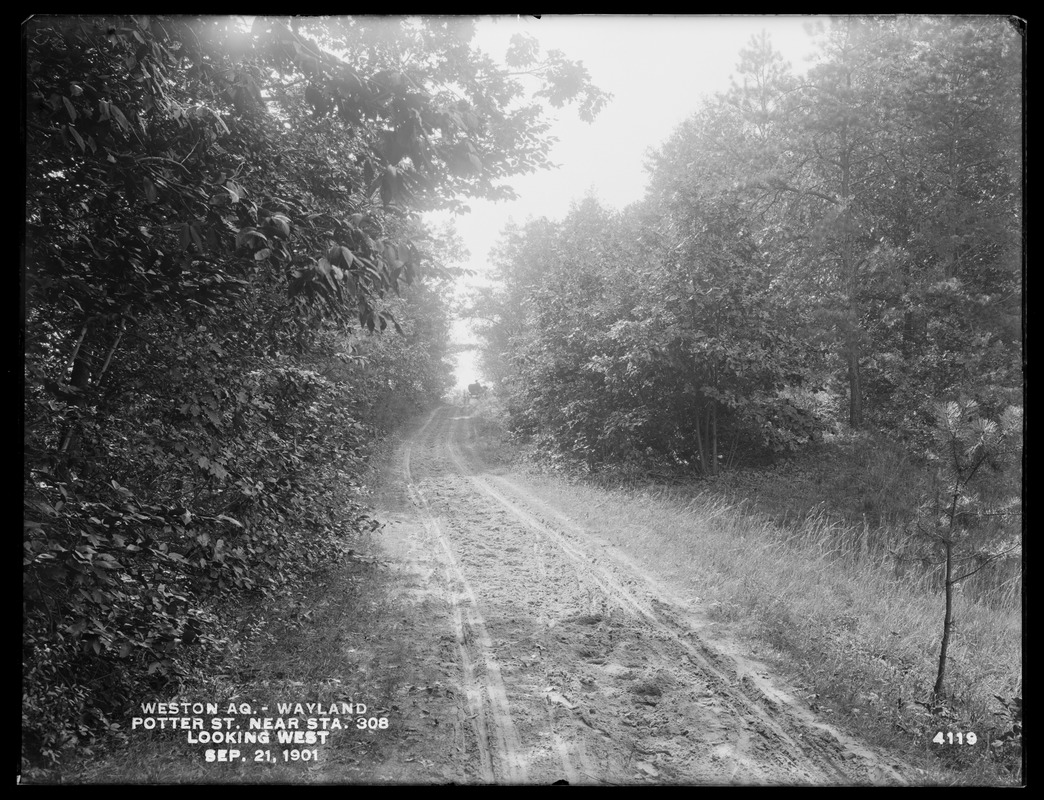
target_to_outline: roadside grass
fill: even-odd
[[[718,481],[719,487],[739,490],[755,504],[756,508],[780,522],[825,509],[850,525],[900,528],[915,516],[921,497],[930,490],[930,473],[923,463],[911,457],[907,448],[883,435],[864,431],[834,437],[830,440],[806,447],[799,454],[768,467],[735,470],[722,475]]]
[[[756,652],[795,682],[813,709],[828,715],[876,745],[899,752],[907,761],[927,771],[930,784],[1011,785],[1021,778],[1021,749],[1012,744],[992,745],[1011,726],[996,698],[1021,696],[1021,617],[1011,610],[986,607],[959,596],[956,603],[957,636],[952,640],[948,665],[948,698],[941,703],[931,703],[942,623],[942,599],[916,580],[897,579],[891,567],[880,559],[837,543],[843,538],[837,524],[812,516],[797,533],[781,528],[771,520],[709,493],[684,496],[677,490],[609,490],[532,472],[525,479],[539,494],[560,507],[582,509],[578,520],[593,533],[622,549],[646,567],[700,598],[717,626],[713,636],[741,636],[761,645]],[[977,745],[935,744],[931,740],[938,734],[976,732]]]
[[[880,433],[860,432],[847,434],[802,450],[798,455],[766,468],[735,470],[705,484],[708,489],[771,519],[778,526],[797,531],[833,526],[837,545],[879,552],[886,550],[902,553],[907,534],[917,519],[922,498],[931,495],[933,467],[910,455],[908,448]],[[1022,567],[1020,554],[990,563],[962,583],[966,596],[995,607],[1019,613],[1022,595]],[[942,565],[926,569],[922,564],[897,564],[897,568],[920,574],[930,587],[942,586]],[[1012,493],[1020,491],[1021,473],[1009,476]]]
[[[972,591],[956,597],[956,631],[949,648],[946,698],[932,700],[943,617],[943,600],[936,576],[918,570],[898,571],[887,550],[900,540],[924,483],[924,474],[895,447],[857,438],[827,446],[796,465],[740,472],[716,481],[655,485],[635,474],[618,481],[609,475],[579,477],[541,468],[537,454],[512,443],[499,426],[499,409],[490,403],[478,410],[476,450],[489,466],[512,464],[535,493],[560,507],[579,509],[577,522],[700,601],[712,623],[712,638],[741,638],[800,690],[811,708],[875,745],[892,751],[923,771],[930,785],[1018,785],[1023,780],[1021,739],[1012,737],[1014,700],[1022,696],[1021,572],[982,583],[992,602],[974,602]],[[957,744],[969,731],[976,734],[976,744]],[[942,732],[944,744],[932,742]]]

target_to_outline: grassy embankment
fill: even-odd
[[[943,617],[943,601],[935,575],[896,562],[889,552],[902,537],[903,521],[910,519],[926,477],[897,447],[868,439],[830,445],[773,468],[731,475],[730,479],[659,486],[631,479],[624,484],[548,473],[504,436],[493,400],[480,407],[478,447],[486,463],[511,464],[539,494],[560,508],[582,509],[579,521],[678,587],[702,599],[721,635],[745,639],[761,657],[800,688],[812,707],[872,743],[893,750],[928,774],[930,783],[948,785],[1014,785],[1022,781],[1021,744],[997,741],[1013,723],[998,697],[1009,701],[1022,695],[1021,574],[981,575],[975,603],[969,590],[956,598],[956,636],[951,640],[946,700],[931,702]],[[973,731],[978,737],[975,745],[949,744],[948,736]],[[945,745],[931,741],[940,730],[948,738]]]

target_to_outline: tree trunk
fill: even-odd
[[[700,460],[700,473],[706,475],[706,457],[702,432],[702,428],[703,422],[701,409],[696,416],[696,434],[699,462]]]
[[[859,358],[858,330],[850,327],[847,336],[848,341],[846,346],[848,366],[848,379],[850,399],[849,419],[851,428],[856,429],[863,426],[863,410],[861,392],[861,382]],[[850,320],[850,326],[855,324]]]
[[[946,668],[947,655],[952,626],[952,598],[953,594],[952,573],[952,539],[949,535],[945,541],[945,574],[944,583],[945,609],[943,630],[941,642],[937,676],[933,692],[934,697],[940,697],[943,692]]]
[[[71,479],[70,466],[79,458],[82,432],[80,416],[86,411],[89,390],[99,384],[111,365],[116,350],[126,330],[126,319],[122,318],[112,343],[106,349],[100,340],[104,332],[99,332],[98,326],[85,323],[69,360],[71,372],[68,385],[76,390],[70,402],[78,411],[71,414],[60,437],[56,457],[57,473],[64,482]]]
[[[958,482],[951,499],[951,505],[949,513],[949,529],[944,539],[945,557],[944,587],[945,605],[943,632],[941,642],[937,676],[933,692],[934,697],[941,696],[944,685],[948,647],[952,626],[952,601],[953,591],[952,568],[953,542],[959,486]]]
[[[70,402],[70,406],[76,408],[66,419],[64,429],[58,441],[58,449],[55,455],[55,472],[61,482],[70,483],[72,478],[70,465],[79,455],[81,433],[79,416],[83,410],[90,383],[91,369],[86,349],[82,347],[83,339],[82,335],[75,348],[69,385],[77,390]]]
[[[716,406],[716,402],[712,401],[711,405],[709,421],[709,434],[711,449],[711,475],[718,475],[718,436]]]
[[[845,343],[850,399],[849,417],[850,425],[854,430],[863,426],[863,413],[859,364],[859,312],[857,303],[858,265],[852,243],[854,223],[851,195],[852,174],[851,153],[847,117],[841,121],[839,162],[841,171],[841,202],[844,206],[839,218],[841,238],[841,267],[847,302],[845,329]],[[852,80],[850,72],[846,77],[846,86],[850,91]]]

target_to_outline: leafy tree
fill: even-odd
[[[866,276],[866,303],[871,350],[877,357],[869,362],[867,389],[882,423],[908,428],[931,426],[935,398],[962,394],[975,397],[993,414],[1019,401],[1021,198],[1020,184],[1021,72],[1019,39],[1003,19],[925,19],[909,26],[904,58],[891,60],[894,122],[887,132],[887,181],[883,182],[878,229],[891,258]]]
[[[773,233],[752,224],[752,217],[764,213],[730,174],[733,145],[742,138],[741,123],[730,103],[706,106],[702,114],[680,127],[653,159],[651,202],[656,202],[666,242],[657,279],[645,289],[670,312],[677,372],[685,377],[682,393],[690,399],[676,419],[697,421],[683,436],[696,444],[694,455],[702,473],[715,474],[718,466],[718,416],[725,413],[733,446],[743,437],[749,446],[783,450],[814,434],[817,424],[785,396],[788,389],[807,381],[808,366],[798,344],[793,303],[780,291],[782,257],[771,250]],[[767,118],[761,121],[758,136],[768,136]]]
[[[832,21],[821,30],[817,63],[799,79],[762,34],[743,49],[730,91],[709,99],[650,157],[650,195],[617,220],[574,211],[560,224],[543,221],[510,232],[497,259],[502,286],[476,301],[476,310],[486,317],[486,366],[510,385],[511,414],[520,430],[541,435],[550,445],[598,460],[598,453],[651,452],[711,475],[736,447],[746,454],[798,446],[841,419],[822,397],[845,399],[847,426],[884,425],[926,440],[932,428],[931,406],[938,398],[968,393],[993,414],[1021,399],[1018,359],[1020,208],[1018,130],[1021,121],[1017,37],[1001,20],[990,18],[848,18]]]
[[[945,607],[937,674],[932,694],[940,697],[944,692],[948,648],[954,624],[953,596],[964,580],[1020,547],[1021,507],[1019,492],[1022,442],[1022,407],[1008,406],[997,421],[981,416],[978,404],[972,399],[941,404],[937,409],[936,446],[933,455],[938,467],[935,495],[925,507],[925,522],[918,526],[922,536],[937,555],[942,566]]]
[[[27,188],[25,259],[25,495],[23,659],[25,758],[46,760],[116,724],[135,696],[196,679],[207,662],[235,646],[234,619],[213,613],[220,598],[296,586],[304,572],[340,555],[340,538],[369,526],[357,495],[358,478],[390,393],[408,403],[439,395],[446,380],[446,270],[454,248],[434,240],[418,221],[418,212],[437,206],[460,206],[467,197],[509,197],[504,178],[544,166],[549,141],[535,91],[557,102],[577,100],[589,116],[607,99],[562,53],[541,56],[527,45],[535,88],[473,47],[474,21],[450,18],[338,18],[97,16],[32,18],[25,27]],[[398,327],[404,338],[377,343],[363,334]]]
[[[486,359],[505,371],[509,411],[519,432],[536,436],[544,445],[582,457],[591,469],[604,461],[641,460],[651,456],[714,474],[719,460],[719,422],[728,431],[733,453],[740,438],[751,449],[786,447],[789,436],[810,434],[815,427],[802,411],[778,394],[784,383],[783,363],[795,346],[771,325],[772,311],[764,291],[768,273],[751,265],[760,258],[724,209],[697,209],[698,201],[688,196],[687,205],[635,206],[618,215],[606,212],[589,200],[575,207],[560,225],[541,220],[511,233],[498,254],[502,289],[484,292],[475,305],[490,320],[480,329],[486,340]],[[655,231],[665,215],[692,235]]]
[[[480,363],[483,373],[498,386],[508,387],[515,374],[512,362],[514,351],[535,324],[535,308],[529,300],[542,281],[542,270],[551,257],[554,224],[543,218],[529,221],[522,229],[511,221],[502,233],[500,242],[493,252],[492,265],[493,285],[475,289],[469,299],[467,314],[473,321],[477,332],[486,342],[480,352]]]
[[[765,37],[755,39],[743,53],[732,90],[706,105],[678,136],[699,137],[700,148],[671,145],[653,178],[653,191],[675,196],[731,197],[759,250],[772,260],[777,303],[789,305],[791,318],[804,328],[802,338],[817,348],[832,342],[847,384],[849,425],[863,425],[866,400],[876,423],[930,430],[932,405],[937,397],[969,391],[996,409],[1018,400],[1017,334],[1019,285],[1019,90],[1018,38],[1001,19],[845,18],[824,31],[818,62],[801,81],[793,77]],[[810,347],[804,373],[810,385],[825,385],[817,353]],[[700,177],[681,188],[685,171]],[[960,206],[955,218],[939,211]],[[948,234],[936,234],[945,218]]]
[[[848,422],[853,428],[863,425],[863,387],[861,367],[864,334],[861,288],[867,265],[878,257],[873,219],[876,209],[874,202],[878,168],[876,132],[882,127],[880,62],[886,57],[879,46],[882,29],[870,20],[846,18],[832,25],[823,39],[819,61],[801,82],[796,80],[766,37],[755,38],[741,56],[737,80],[722,101],[731,113],[732,140],[721,145],[729,154],[730,166],[737,171],[749,219],[763,248],[770,250],[781,265],[790,290],[800,294],[825,335],[834,336],[843,359],[849,403]]]
[[[546,251],[546,257],[531,267],[530,278],[523,277],[523,304],[531,326],[514,355],[522,377],[516,407],[520,409],[523,427],[536,431],[586,459],[592,468],[599,459],[598,454],[603,445],[602,425],[607,397],[604,377],[593,365],[592,359],[600,354],[604,328],[615,318],[612,311],[606,314],[614,244],[607,213],[589,199],[575,208],[560,227],[537,224],[526,230],[538,236],[550,234],[549,240],[535,242],[536,247]],[[522,251],[528,257],[531,246]]]

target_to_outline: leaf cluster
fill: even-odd
[[[237,649],[243,600],[276,596],[347,552],[347,542],[374,526],[362,509],[360,479],[376,438],[408,410],[442,394],[448,379],[449,280],[456,245],[420,225],[419,212],[476,197],[506,197],[505,178],[546,165],[548,141],[541,108],[507,72],[472,46],[473,22],[448,18],[320,18],[110,15],[35,17],[25,26],[27,171],[24,289],[25,524],[23,540],[23,757],[29,764],[56,760],[65,746],[88,747],[100,733],[117,731],[138,698],[183,689]],[[555,88],[559,100],[601,96],[583,75],[563,89],[565,79],[546,71],[535,90]]]

